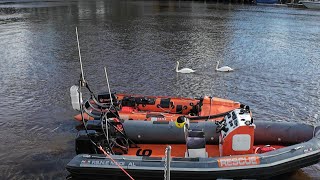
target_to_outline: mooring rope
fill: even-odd
[[[98,146],[98,147],[103,153],[105,155],[110,159],[111,159],[111,161],[119,167],[131,180],[134,180],[134,178],[122,167],[106,152],[101,146]]]

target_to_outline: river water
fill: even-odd
[[[106,66],[112,91],[123,93],[196,97],[203,95],[210,95],[235,100],[250,105],[257,120],[277,120],[301,122],[312,124],[319,123],[320,103],[320,47],[320,11],[290,8],[282,6],[240,5],[222,4],[203,1],[148,1],[102,0],[38,1],[1,1],[0,6],[0,123],[0,179],[64,179],[68,174],[64,167],[75,154],[74,147],[75,127],[78,123],[72,119],[77,112],[72,111],[68,89],[79,80],[80,69],[75,31],[75,27],[78,27],[85,78],[95,92],[106,91],[107,86],[103,67]],[[289,179],[320,179],[320,163],[285,176]],[[177,60],[181,67],[189,67],[198,71],[193,74],[177,74],[174,70]],[[215,66],[218,59],[222,65],[228,65],[236,70],[231,73],[220,73],[215,71]]]

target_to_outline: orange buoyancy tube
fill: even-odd
[[[213,97],[213,98],[206,96],[201,99],[183,98],[160,96],[136,96],[120,94],[117,94],[117,99],[122,102],[120,107],[119,114],[120,118],[126,120],[148,120],[152,121],[154,120],[175,121],[178,117],[183,115],[191,117],[204,116],[209,116],[209,120],[211,115],[215,115],[227,112],[240,107],[240,103],[230,100],[219,98]],[[84,112],[84,120],[93,120],[94,118]],[[82,116],[83,115],[79,114],[73,117],[77,120],[82,121]],[[219,118],[215,120],[223,119]]]
[[[214,97],[211,97],[205,96],[203,100],[203,105],[201,106],[201,110],[199,116],[206,116],[218,114],[234,110],[235,109],[240,108],[240,103],[231,100]]]

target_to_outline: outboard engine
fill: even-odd
[[[130,145],[136,145],[131,141],[130,141],[126,134],[121,122],[115,118],[110,118],[106,119],[104,118],[100,120],[95,120],[89,121],[82,125],[82,127],[78,127],[79,131],[76,140],[76,153],[79,154],[87,153],[90,154],[98,154],[102,152],[97,148],[100,144],[108,153],[113,154],[118,154],[118,155],[127,153]]]
[[[244,108],[236,109],[225,116],[224,120],[215,123],[219,126],[217,126],[216,133],[220,133],[219,138],[219,144],[220,156],[238,155],[247,154],[251,154],[255,151],[253,150],[254,136],[254,131],[255,127],[251,113],[249,107]]]

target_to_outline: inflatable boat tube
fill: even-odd
[[[298,169],[318,163],[320,159],[320,142],[319,131],[317,136],[308,141],[269,152],[260,154],[242,155],[229,156],[225,157],[201,158],[172,158],[170,168],[171,179],[185,179],[189,178],[204,179],[229,178],[243,179],[244,178],[268,178],[293,171]],[[72,177],[88,179],[106,178],[108,177],[127,178],[125,174],[107,157],[103,155],[96,155],[80,154],[73,158],[67,165],[67,170],[71,173]],[[162,179],[164,175],[164,167],[165,159],[160,157],[130,156],[126,156],[112,155],[112,158],[119,164],[133,177],[138,179],[151,178]]]
[[[310,140],[314,135],[315,131],[315,127],[311,125],[300,123],[289,122],[267,121],[255,121],[256,126],[254,140],[255,138],[255,144],[273,144],[290,145]],[[135,142],[140,143],[151,143],[155,142],[160,143],[184,143],[185,139],[183,128],[177,128],[174,122],[160,122],[156,121],[152,122],[146,121],[125,121],[123,125],[129,138]],[[209,144],[218,144],[218,139],[219,134],[214,131],[216,127],[215,123],[207,121],[203,121],[199,122],[190,122],[191,129],[200,129],[204,130],[205,134],[206,142]]]
[[[256,121],[255,138],[254,144],[266,144],[288,145],[288,146],[271,151],[258,154],[250,154],[210,157],[198,157],[194,158],[176,157],[171,158],[170,171],[171,179],[182,179],[193,178],[200,179],[233,178],[239,179],[250,178],[268,178],[293,171],[308,166],[318,163],[320,159],[320,127],[305,124],[288,122],[266,122]],[[184,143],[184,138],[183,129],[176,128],[174,122],[168,122],[160,124],[158,122],[136,121],[127,121],[123,124],[129,138],[133,141],[141,143],[152,143],[152,142],[168,144],[173,143]],[[71,173],[72,177],[88,179],[106,178],[108,177],[127,178],[125,174],[110,158],[100,154],[79,154],[72,159],[67,165],[67,170]],[[133,177],[139,179],[149,178],[163,179],[165,159],[164,157],[132,156],[118,155],[111,155],[109,156],[127,171]],[[217,126],[213,123],[205,122],[191,123],[191,128],[199,128],[204,130],[207,143],[217,144],[218,137],[213,130]]]

